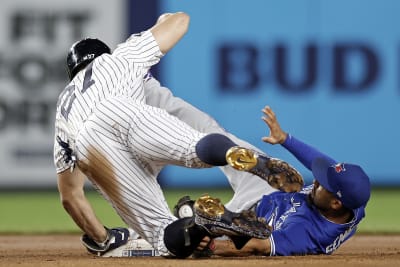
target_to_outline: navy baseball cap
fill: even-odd
[[[370,179],[362,169],[360,166],[352,164],[343,163],[339,163],[335,165],[323,158],[315,158],[312,163],[312,172],[316,180],[327,190],[335,195],[342,203],[346,207],[350,209],[356,209],[367,204],[370,197]]]

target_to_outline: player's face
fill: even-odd
[[[315,206],[321,210],[330,210],[331,208],[331,202],[334,197],[334,195],[330,192],[325,189],[322,185],[320,185],[318,181],[314,180],[314,186],[312,191],[310,194],[311,201],[313,202]]]

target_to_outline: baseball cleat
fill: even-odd
[[[207,194],[200,197],[200,198],[195,201],[194,206],[195,213],[202,215],[207,217],[216,219],[221,217],[224,213],[225,212],[225,208],[221,202],[220,199],[216,198],[212,198],[208,195]]]
[[[107,257],[154,257],[161,256],[159,252],[153,248],[151,244],[145,240],[139,237],[140,236],[131,229],[128,229],[130,235],[127,243],[121,246],[107,252],[98,256]]]
[[[226,153],[226,159],[229,165],[238,170],[242,171],[246,171],[254,174],[266,180],[267,180],[269,175],[270,175],[271,171],[268,167],[268,162],[272,159],[265,155],[261,155],[253,150],[237,146],[236,146],[229,149]]]
[[[196,224],[204,227],[211,236],[216,237],[225,235],[228,236],[245,236],[264,239],[268,238],[270,234],[270,230],[264,221],[257,219],[255,215],[248,212],[237,213],[229,211],[224,206],[218,198],[213,198],[208,195],[204,195],[197,200],[194,205],[195,219]]]
[[[149,257],[160,256],[160,255],[148,242],[143,239],[130,239],[126,244],[115,249],[109,251],[102,255],[100,256],[105,257]]]
[[[238,170],[245,171],[249,171],[257,165],[257,155],[252,150],[241,147],[236,146],[231,148],[226,152],[226,159],[229,165]]]
[[[293,167],[285,161],[275,158],[270,157],[264,154],[261,154],[253,150],[236,146],[229,149],[226,154],[226,159],[229,165],[238,170],[242,171],[246,171],[258,176],[268,182],[273,187],[282,191],[289,192],[299,192],[305,184],[300,173]]]

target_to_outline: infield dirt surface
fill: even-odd
[[[157,257],[111,258],[102,258],[89,255],[81,245],[78,235],[8,235],[0,236],[0,266],[15,267],[33,266],[37,267],[48,266],[66,266],[73,267],[94,266],[98,267],[125,266],[132,266],[136,267],[145,266],[178,267],[196,266],[203,267],[224,267],[276,266],[294,266],[298,267],[305,266],[309,267],[316,266],[320,267],[341,266],[400,266],[400,235],[357,235],[339,248],[333,255],[327,256],[322,255],[318,256],[278,257],[257,257],[235,258],[190,259],[180,260]]]

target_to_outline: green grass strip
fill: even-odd
[[[66,213],[62,207],[59,198],[58,193],[54,191],[38,191],[18,192],[0,191],[0,234],[36,234],[57,233],[80,232],[72,220]],[[400,233],[400,213],[397,208],[400,203],[400,189],[387,190],[383,189],[375,189],[372,193],[371,199],[366,211],[366,217],[359,226],[359,232],[376,234],[389,233]],[[189,195],[194,199],[200,196],[204,193],[208,193],[214,197],[219,197],[225,204],[231,197],[233,192],[229,189],[184,189],[174,190],[168,189],[165,193],[168,204],[172,208],[179,198],[185,195]],[[95,210],[98,217],[104,224],[111,227],[125,225],[107,202],[101,198],[97,192],[89,191],[87,196]]]

